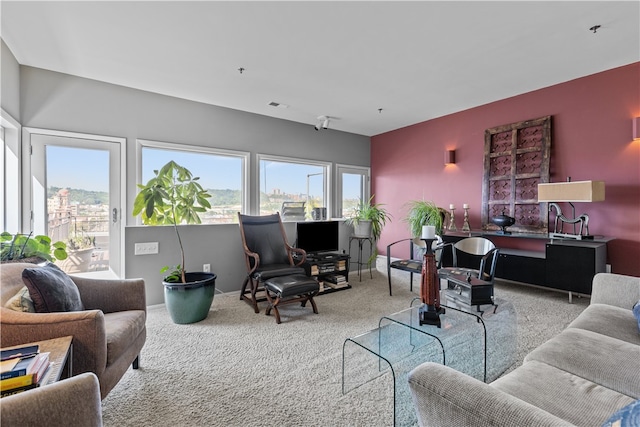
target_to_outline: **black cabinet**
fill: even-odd
[[[586,242],[575,242],[554,240],[553,243],[546,243],[546,280],[547,286],[558,289],[585,294],[591,294],[593,276],[597,273],[606,271],[606,243]]]
[[[592,281],[595,274],[606,271],[607,243],[611,238],[601,238],[596,241],[551,239],[547,241],[546,236],[526,237],[515,234],[508,236],[498,236],[502,238],[533,238],[546,240],[544,251],[528,251],[499,247],[500,251],[496,267],[496,278],[548,287],[561,290],[583,294],[591,294]],[[448,243],[454,243],[470,235],[443,235],[443,240]],[[490,238],[497,237],[489,233],[474,233],[473,236]],[[442,255],[444,263],[449,262],[451,255],[445,250]],[[471,264],[476,261],[466,260],[461,265]]]
[[[501,249],[499,255],[496,267],[496,277],[503,279],[543,286],[546,286],[546,265],[545,254],[531,251],[522,251],[506,249]]]
[[[338,290],[347,289],[351,287],[348,282],[349,266],[349,255],[335,253],[337,254],[326,254],[317,256],[309,255],[303,266],[308,275],[317,279],[320,285],[320,293],[326,293]]]

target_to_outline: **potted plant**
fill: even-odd
[[[68,251],[68,257],[65,259],[57,263],[64,272],[71,273],[75,273],[89,271],[89,267],[91,262],[93,253],[95,248],[95,237],[88,236],[81,231],[79,232],[70,232],[70,234],[66,244]]]
[[[0,236],[0,261],[5,262],[23,262],[40,263],[44,261],[65,260],[68,255],[66,251],[66,244],[60,241],[52,243],[50,237],[43,235],[37,235],[32,237],[33,232],[27,235],[23,234],[12,234],[5,231]]]
[[[445,218],[447,211],[437,206],[432,201],[418,200],[413,200],[406,204],[408,209],[407,214],[404,220],[408,224],[412,237],[420,237],[422,234],[422,227],[426,225],[430,225],[435,227],[436,235],[441,236],[444,229]],[[426,249],[422,247],[415,247],[413,258],[422,258]]]
[[[372,237],[374,241],[374,249],[368,261],[369,264],[374,260],[377,255],[377,248],[375,244],[380,237],[382,229],[391,218],[391,216],[383,206],[382,204],[373,203],[374,194],[367,202],[362,202],[353,210],[352,215],[345,220],[346,224],[352,226],[354,230],[354,236],[361,237]]]
[[[171,160],[159,170],[154,171],[155,176],[145,184],[138,184],[139,192],[134,200],[133,215],[140,216],[145,225],[172,225],[175,231],[180,251],[180,264],[173,266],[166,266],[161,269],[161,273],[166,273],[163,281],[165,302],[173,321],[180,324],[197,322],[206,319],[214,297],[216,275],[212,273],[198,272],[185,272],[185,255],[178,224],[201,224],[200,214],[211,206],[208,200],[211,196],[201,185],[188,169],[179,165]]]
[[[408,211],[404,221],[408,223],[410,232],[413,237],[420,237],[422,232],[422,227],[425,225],[430,225],[435,227],[437,235],[442,235],[446,211],[443,209],[436,206],[432,201],[416,200],[407,203]]]

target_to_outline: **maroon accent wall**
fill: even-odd
[[[614,273],[640,276],[640,140],[632,141],[632,119],[640,116],[640,66],[639,62],[431,120],[372,137],[371,152],[372,191],[376,203],[384,203],[393,217],[383,231],[377,247],[382,254],[389,243],[409,236],[407,225],[402,220],[406,213],[405,202],[415,199],[431,200],[443,208],[455,205],[458,230],[462,225],[462,204],[470,204],[470,221],[472,229],[481,229],[480,211],[482,196],[484,130],[495,126],[552,115],[551,181],[565,181],[568,176],[573,180],[601,180],[606,182],[606,201],[593,203],[575,203],[577,214],[588,213],[590,220],[590,233],[616,238],[608,246],[608,260]],[[503,247],[544,251],[544,241],[501,238],[498,244]],[[446,149],[456,149],[456,164],[445,166],[442,160]],[[402,246],[391,256],[406,257],[407,248]]]

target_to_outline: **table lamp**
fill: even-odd
[[[554,230],[550,234],[550,238],[569,238],[578,240],[587,239],[593,239],[588,230],[589,216],[585,213],[577,217],[575,216],[575,207],[572,202],[593,202],[605,200],[605,183],[602,181],[570,181],[570,177],[567,182],[549,183],[544,183],[538,184],[538,202],[550,202],[549,207],[549,212],[555,210]],[[557,202],[567,202],[572,208],[572,218],[565,216]],[[573,225],[573,233],[564,233],[563,226],[567,223]],[[580,225],[580,229],[576,231],[576,225]]]

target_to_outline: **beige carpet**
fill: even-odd
[[[104,426],[387,426],[393,424],[391,381],[386,376],[343,395],[341,385],[342,347],[344,339],[376,328],[380,316],[407,308],[415,293],[409,293],[408,275],[400,274],[394,282],[394,296],[389,297],[386,276],[374,271],[374,278],[351,276],[352,289],[316,297],[319,315],[293,304],[281,309],[283,324],[277,325],[273,317],[254,313],[250,306],[238,300],[238,295],[216,295],[207,320],[191,325],[174,325],[163,306],[150,308],[147,321],[148,338],[141,355],[140,370],[130,369],[103,402]],[[588,299],[576,299],[570,305],[566,294],[525,286],[496,284],[495,296],[513,301],[518,314],[518,365],[529,351],[560,331],[586,307]]]

